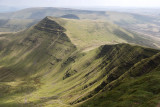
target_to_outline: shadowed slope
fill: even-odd
[[[149,107],[156,106],[160,100],[160,87],[159,83],[160,73],[160,53],[155,54],[157,55],[153,55],[153,56],[142,60],[137,63],[136,63],[121,76],[117,79],[109,84],[105,84],[107,85],[102,89],[102,91],[84,103],[77,106],[83,107],[87,107],[89,106],[93,107],[100,106],[98,107],[103,107],[107,105],[109,107],[117,106],[122,107],[126,107],[130,106],[137,107]],[[116,75],[118,74],[114,74],[112,75]],[[109,75],[108,79],[110,77]]]
[[[12,38],[14,38],[10,40],[7,46],[1,50],[1,60],[0,62],[2,67],[0,68],[3,68],[3,66],[7,66],[7,68],[12,68],[12,67],[16,69],[15,71],[21,76],[20,74],[24,74],[26,77],[26,74],[33,73],[33,71],[30,72],[25,70],[27,72],[20,72],[18,73],[18,71],[20,71],[23,69],[27,69],[29,70],[34,69],[34,71],[35,71],[48,65],[50,65],[50,63],[58,62],[71,53],[76,49],[74,45],[70,42],[69,38],[64,34],[65,29],[57,24],[57,23],[53,21],[52,20],[50,24],[50,20],[48,18],[44,18],[40,23],[25,31],[18,33],[13,34],[15,35],[10,34],[3,36],[6,37],[12,35]],[[16,77],[17,75],[17,74],[15,75]],[[44,65],[42,66],[39,65]]]

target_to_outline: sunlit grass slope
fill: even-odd
[[[153,41],[135,33],[130,32],[108,21],[96,20],[80,20],[68,19],[64,19],[49,17],[52,20],[54,20],[66,29],[66,33],[73,43],[79,48],[85,50],[90,50],[101,45],[105,44],[109,44],[126,43],[138,44],[140,45],[154,48],[158,48],[154,43]]]
[[[159,51],[154,49],[146,48],[138,46],[129,45],[124,43],[112,45],[103,45],[90,51],[80,51],[86,45],[98,44],[98,46],[104,41],[105,44],[112,40],[106,34],[106,38],[97,38],[97,33],[100,29],[96,31],[94,27],[95,22],[99,28],[101,25],[104,32],[107,28],[97,22],[84,21],[84,27],[81,21],[65,19],[58,19],[47,17],[34,26],[22,32],[11,34],[4,34],[0,36],[0,86],[0,106],[5,107],[37,107],[37,106],[54,107],[87,106],[103,106],[107,104],[113,105],[122,103],[122,105],[127,107],[129,104],[136,103],[133,101],[139,101],[139,98],[142,98],[138,104],[144,104],[150,101],[150,104],[154,105],[158,104],[159,84],[157,84],[155,88],[152,84],[148,89],[147,81],[142,81],[147,75],[152,76],[153,74],[153,84],[157,83],[159,75],[158,71],[159,65]],[[143,96],[148,96],[147,92],[142,93],[142,97],[137,96],[140,94],[133,92],[133,96],[130,96],[130,89],[125,87],[132,87],[142,90],[146,89],[156,91],[156,94],[152,94],[151,99],[143,100]],[[92,33],[87,33],[84,29],[87,25],[88,22],[88,30],[92,29],[91,24],[94,25]],[[114,34],[113,38],[116,40],[124,40],[119,36]],[[78,37],[81,41],[74,45],[75,41]],[[108,29],[115,28],[113,24],[110,28],[108,24]],[[126,37],[135,37],[131,34]],[[77,30],[78,24],[81,32]],[[122,96],[122,100],[119,100],[119,96]],[[87,34],[85,37],[80,33]],[[74,24],[72,28],[70,24]],[[93,42],[95,38],[97,42]],[[104,98],[100,96],[104,94]],[[135,83],[138,81],[139,85]],[[129,102],[130,99],[134,100]],[[125,32],[123,29],[119,29]],[[121,36],[124,36],[122,33]]]

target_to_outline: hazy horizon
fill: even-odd
[[[6,6],[17,7],[131,7],[148,8],[159,8],[160,6],[160,1],[158,0],[78,0],[80,1],[72,0],[0,0],[0,5]]]

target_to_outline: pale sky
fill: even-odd
[[[13,6],[24,6],[41,7],[70,7],[83,6],[87,7],[102,6],[112,6],[129,7],[160,7],[160,0],[0,0],[0,5]]]

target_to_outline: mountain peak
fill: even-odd
[[[60,32],[64,32],[65,30],[65,28],[64,28],[55,21],[54,21],[52,17],[48,16],[46,17],[35,26],[36,29],[43,31],[52,32],[53,33]]]

